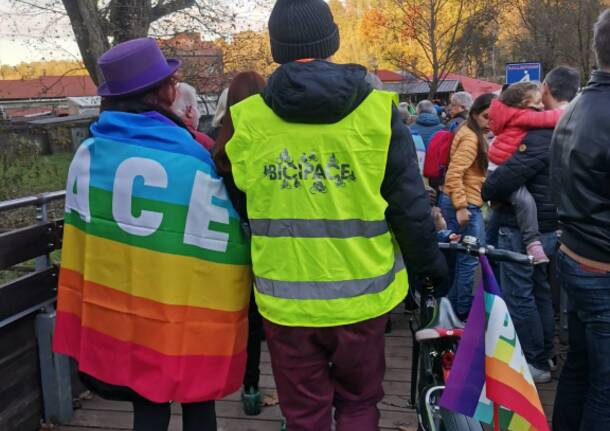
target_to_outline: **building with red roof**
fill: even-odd
[[[68,113],[67,97],[87,97],[96,96],[97,88],[89,76],[43,76],[35,79],[25,80],[0,80],[0,109],[3,118],[28,117],[34,117],[46,115],[64,115]]]
[[[182,62],[179,74],[182,80],[195,87],[200,94],[219,94],[229,84],[232,77],[224,72],[222,50],[212,42],[204,40],[199,32],[184,32],[176,35],[171,38],[158,40],[159,45],[167,57],[178,57]]]
[[[478,79],[468,77],[463,75],[452,73],[447,73],[444,77],[445,80],[451,80],[460,82],[464,90],[469,93],[475,98],[482,94],[489,93],[493,93],[502,90],[502,85],[496,83]]]
[[[43,76],[36,79],[26,80],[0,80],[0,101],[43,99],[63,98],[67,97],[90,96],[95,96],[97,88],[89,76]]]
[[[410,100],[419,100],[428,97],[430,86],[429,82],[424,80],[415,78],[413,75],[406,73],[399,73],[382,69],[374,72],[380,79],[384,85],[384,89],[398,93],[402,98],[406,98]],[[503,85],[454,73],[447,73],[439,83],[437,91],[437,96],[443,99],[447,99],[452,93],[459,91],[466,91],[472,94],[475,98],[484,93],[496,92],[501,90]]]
[[[381,69],[374,72],[379,78],[383,83],[393,83],[400,82],[405,80],[405,76],[402,75],[398,73],[388,70]]]

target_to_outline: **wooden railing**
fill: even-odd
[[[58,268],[54,265],[49,264],[35,269],[34,271],[0,286],[0,328],[5,326],[52,303],[56,296]],[[59,220],[12,231],[0,235],[0,270],[4,270],[16,265],[41,257],[45,258],[53,251],[61,248],[61,241],[63,226],[63,221]]]
[[[67,358],[57,358],[51,351],[51,338],[57,289],[58,267],[50,262],[49,254],[61,248],[62,240],[63,220],[48,221],[47,216],[47,207],[50,202],[64,198],[66,192],[53,192],[30,197],[0,202],[0,216],[9,210],[32,206],[36,207],[36,225],[10,231],[0,234],[0,270],[7,270],[18,264],[30,268],[25,274],[0,285],[0,382],[0,431],[34,431],[40,428],[41,419],[50,422],[60,422],[71,415],[71,393],[57,396],[70,389]],[[57,377],[67,373],[68,385],[61,384]]]

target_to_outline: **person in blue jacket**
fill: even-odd
[[[441,122],[434,105],[428,100],[423,100],[418,103],[416,108],[417,116],[415,123],[411,127],[412,131],[416,132],[421,136],[426,149],[433,135],[440,130],[444,129],[445,127]]]

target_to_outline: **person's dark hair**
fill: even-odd
[[[175,78],[173,76],[168,78],[158,85],[143,92],[122,96],[116,96],[102,97],[100,108],[100,112],[109,111],[115,111],[132,113],[137,114],[147,112],[155,111],[168,118],[181,127],[188,130],[182,119],[165,107],[158,103],[157,94],[161,87]]]
[[[531,93],[536,92],[541,92],[541,88],[538,83],[529,81],[531,82],[521,82],[510,85],[507,89],[502,92],[500,96],[500,101],[508,106],[520,108],[526,107]]]
[[[551,95],[555,100],[563,102],[570,102],[576,95],[580,86],[580,75],[577,70],[569,66],[558,66],[550,71],[545,77],[544,81],[548,86]]]
[[[476,134],[478,143],[477,156],[475,162],[478,168],[483,172],[485,172],[488,166],[488,144],[483,131],[479,126],[474,116],[479,115],[489,108],[492,102],[497,96],[492,93],[487,93],[477,97],[474,101],[470,109],[467,121],[464,124]]]
[[[594,27],[594,46],[599,68],[610,68],[610,9],[607,9],[601,13]]]
[[[265,79],[256,72],[251,71],[249,72],[243,72],[235,76],[230,85],[228,92],[226,112],[218,136],[218,138],[212,152],[212,155],[218,171],[221,173],[229,173],[231,170],[230,162],[225,151],[225,146],[234,134],[234,127],[231,115],[230,107],[253,95],[261,93],[266,85]]]

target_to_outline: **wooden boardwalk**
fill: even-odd
[[[386,349],[387,369],[384,382],[385,398],[380,404],[381,416],[380,429],[385,430],[398,430],[401,426],[403,430],[416,431],[417,421],[415,412],[408,407],[410,385],[411,351],[412,341],[408,326],[408,316],[395,312],[392,317],[394,331],[386,336]],[[131,403],[108,401],[96,397],[84,401],[81,409],[76,410],[73,419],[69,425],[55,427],[59,431],[109,431],[130,430],[132,425]],[[277,431],[280,426],[280,412],[278,406],[264,407],[260,416],[248,417],[243,414],[238,392],[217,403],[216,409],[220,431]],[[263,347],[261,370],[262,374],[260,384],[263,395],[272,395],[274,391],[274,383],[272,375],[269,354],[265,344]],[[556,379],[552,382],[538,387],[547,417],[551,416],[556,384]],[[171,431],[181,431],[180,406],[173,406],[173,413],[170,427]]]

